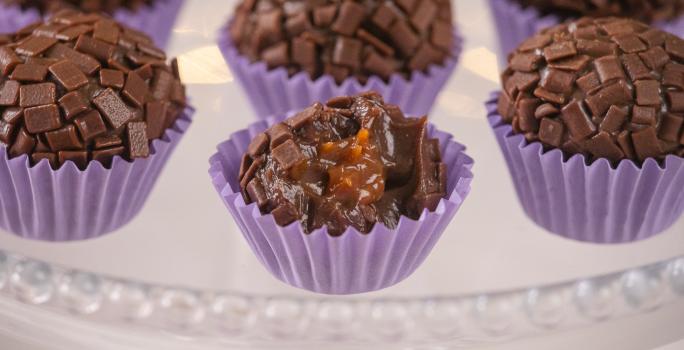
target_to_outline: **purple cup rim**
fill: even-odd
[[[226,24],[219,29],[218,38],[218,44],[223,56],[227,59],[226,55],[232,55],[244,66],[262,71],[271,76],[282,75],[289,76],[288,80],[305,80],[310,84],[319,84],[324,81],[331,82],[335,87],[346,89],[349,85],[353,85],[358,91],[369,90],[374,86],[382,86],[386,87],[394,84],[398,81],[405,83],[410,83],[416,80],[433,78],[444,69],[450,69],[456,66],[461,52],[462,52],[464,40],[455,24],[453,27],[454,39],[454,44],[449,57],[441,65],[431,64],[427,67],[427,73],[420,71],[412,71],[410,79],[407,80],[403,75],[394,72],[387,81],[386,81],[375,75],[370,76],[365,84],[361,85],[356,77],[351,77],[347,78],[339,85],[332,76],[327,74],[322,74],[319,78],[312,80],[310,75],[306,72],[302,71],[290,76],[289,75],[286,68],[280,67],[268,69],[265,62],[260,61],[252,62],[246,57],[240,53],[234,45],[229,33],[228,27],[233,20],[231,17]]]
[[[496,132],[501,132],[504,138],[517,140],[519,149],[524,149],[529,148],[535,150],[541,158],[550,157],[559,158],[563,164],[580,161],[589,169],[607,166],[611,172],[627,167],[631,167],[635,170],[640,170],[657,167],[660,171],[664,171],[670,164],[684,162],[684,158],[676,155],[668,154],[662,163],[653,158],[648,158],[640,165],[630,159],[623,159],[615,166],[605,158],[598,159],[587,165],[587,159],[585,155],[581,154],[570,155],[558,148],[545,151],[542,143],[538,141],[528,142],[523,135],[514,133],[511,125],[503,121],[503,117],[499,114],[496,107],[501,91],[493,91],[485,103],[487,110],[487,117],[491,127]]]
[[[263,215],[255,203],[246,204],[240,192],[236,192],[231,185],[229,178],[223,171],[221,146],[233,143],[237,136],[248,133],[252,130],[264,130],[275,122],[283,120],[293,112],[277,117],[273,116],[250,124],[247,128],[231,133],[229,139],[220,143],[217,147],[218,151],[211,156],[209,160],[210,165],[209,174],[216,189],[221,197],[226,201],[241,201],[235,206],[249,208],[255,220],[265,220],[280,227],[287,228],[297,225],[300,233],[312,238],[322,235],[331,240],[341,239],[351,233],[361,237],[367,237],[378,231],[387,231],[393,233],[398,229],[390,229],[383,223],[376,223],[371,231],[367,233],[363,233],[351,226],[346,229],[342,235],[334,236],[327,233],[327,225],[308,234],[304,233],[298,220],[286,226],[276,225],[274,216],[270,213]],[[405,221],[419,222],[428,220],[434,217],[439,217],[445,214],[447,206],[458,208],[465,200],[469,193],[474,175],[471,170],[475,160],[465,153],[466,147],[453,140],[452,134],[438,130],[433,124],[428,123],[428,133],[433,136],[443,135],[446,146],[458,149],[458,156],[464,160],[460,166],[459,177],[454,183],[453,187],[445,197],[441,199],[435,211],[424,209],[417,221],[401,214],[397,228]]]
[[[524,6],[517,2],[510,0],[495,0],[493,1],[506,2],[510,9],[518,12],[513,14],[514,16],[529,15],[537,18],[538,21],[545,23],[552,23],[559,24],[579,19],[582,17],[571,17],[564,20],[560,17],[551,13],[544,15],[536,8],[533,6]],[[684,13],[678,17],[666,20],[659,20],[647,24],[656,26],[670,24],[676,22],[684,16]]]
[[[168,5],[166,3],[171,2],[168,0],[157,0],[150,4],[142,4],[139,8],[135,9],[130,9],[123,7],[118,8],[112,13],[106,15],[113,17],[115,14],[120,13],[124,15],[136,15],[144,11],[155,11],[160,6]],[[31,13],[40,18],[44,20],[52,15],[49,13],[41,14],[39,10],[33,7],[25,8],[21,8],[21,6],[17,4],[0,4],[1,8],[9,9],[18,10],[22,13]]]
[[[16,163],[23,162],[30,171],[43,167],[48,167],[51,173],[56,174],[69,171],[69,172],[76,171],[82,173],[98,170],[108,172],[121,164],[132,166],[136,162],[140,162],[147,161],[157,154],[157,148],[162,144],[166,145],[171,144],[173,135],[183,135],[188,129],[193,120],[194,108],[188,105],[184,109],[171,127],[167,128],[161,138],[152,140],[150,151],[150,155],[146,158],[139,158],[129,161],[118,155],[113,157],[112,164],[109,168],[105,168],[101,162],[95,161],[89,161],[85,169],[78,168],[74,162],[69,160],[55,170],[48,163],[48,159],[42,159],[37,163],[31,166],[27,154],[22,154],[18,157],[10,158],[5,144],[0,144],[0,152],[4,158],[9,163]]]

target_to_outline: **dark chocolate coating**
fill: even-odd
[[[396,106],[386,105],[378,94],[371,92],[359,96],[334,98],[325,105],[317,103],[296,115],[256,136],[249,146],[243,160],[239,176],[242,193],[247,203],[256,203],[263,213],[272,213],[277,223],[283,226],[299,220],[307,233],[327,225],[329,235],[341,235],[350,226],[367,234],[378,221],[390,228],[396,227],[402,214],[417,220],[424,209],[435,210],[439,202],[446,194],[446,165],[442,163],[438,140],[427,138],[427,118],[406,118]]]
[[[514,0],[525,6],[531,6],[536,8],[544,14],[552,14],[565,19],[570,18],[577,18],[585,16],[596,17],[606,17],[610,16],[627,17],[650,23],[675,19],[681,15],[684,11],[684,0],[604,0],[600,1],[592,0]]]
[[[37,9],[43,14],[51,13],[65,9],[78,9],[91,12],[103,12],[111,15],[117,10],[122,8],[135,11],[141,7],[151,5],[157,2],[166,0],[0,0],[1,3],[12,5],[18,5],[24,8],[32,8]]]
[[[504,90],[500,97],[498,110],[506,122],[511,123],[515,132],[524,134],[528,141],[540,141],[548,148],[559,148],[571,155],[581,153],[591,160],[605,158],[614,163],[627,158],[639,163],[650,157],[659,160],[670,154],[684,156],[684,136],[681,131],[684,121],[684,41],[676,36],[633,20],[613,18],[597,19],[584,18],[577,21],[547,29],[524,42],[509,58],[509,65],[502,77]]]
[[[55,169],[70,159],[83,169],[93,159],[108,167],[114,156],[119,155],[128,160],[147,157],[149,153],[149,143],[163,135],[163,131],[172,126],[186,105],[185,88],[180,81],[175,63],[169,65],[163,52],[154,46],[147,35],[121,25],[107,17],[64,9],[45,23],[37,23],[21,30],[0,47],[0,141],[8,146],[10,158],[28,154],[32,164],[46,158]]]
[[[305,71],[315,80],[325,74],[331,75],[339,83],[350,77],[356,77],[364,84],[370,76],[377,76],[386,81],[394,72],[409,77],[413,71],[425,71],[429,65],[442,65],[451,54],[453,43],[452,13],[450,0],[372,0],[360,2],[351,0],[283,0],[243,0],[238,6],[229,28],[232,39],[239,51],[253,62],[265,62],[269,68],[286,67],[291,75]]]

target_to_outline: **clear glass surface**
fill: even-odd
[[[649,339],[637,339],[633,344],[664,344],[683,337],[681,327],[684,315],[684,220],[659,237],[629,245],[603,246],[569,241],[547,233],[527,219],[517,201],[504,161],[487,123],[483,103],[498,84],[497,43],[485,1],[455,0],[459,28],[465,37],[465,47],[457,71],[441,95],[430,119],[443,130],[453,133],[475,159],[473,191],[426,263],[411,278],[385,291],[350,297],[326,297],[294,289],[272,278],[255,259],[208,180],[208,160],[216,145],[254,120],[254,115],[237,83],[226,66],[215,43],[218,28],[226,21],[236,1],[188,0],[177,23],[169,54],[180,58],[181,71],[197,113],[193,123],[140,215],[120,231],[92,242],[48,243],[22,240],[2,232],[0,240],[0,333],[37,346],[73,348],[125,348],[204,349],[319,348],[448,349],[551,337],[564,332],[596,332],[600,324],[628,340],[631,331],[660,321]]]

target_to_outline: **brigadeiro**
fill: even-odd
[[[464,200],[470,189],[472,159],[465,155],[463,146],[451,140],[451,135],[435,130],[424,118],[407,118],[397,106],[384,103],[383,98],[374,91],[354,96],[335,97],[324,104],[316,103],[300,112],[259,122],[233,135],[230,140],[218,146],[218,153],[212,156],[210,173],[216,188],[252,248],[265,267],[280,280],[296,287],[327,294],[349,294],[367,292],[388,287],[405,279],[424,261]]]
[[[600,1],[592,0],[489,0],[494,18],[494,22],[497,28],[503,57],[514,50],[521,42],[541,30],[558,24],[568,19],[573,20],[586,16],[595,18],[611,16],[636,19],[664,30],[679,35],[684,35],[684,0],[604,0]]]
[[[559,235],[578,240],[599,243],[623,243],[648,238],[669,228],[684,212],[684,73],[684,39],[634,20],[615,18],[583,19],[546,29],[525,41],[510,55],[507,68],[502,76],[503,90],[488,103],[489,118],[507,161],[521,201],[528,215],[538,224]]]
[[[40,21],[45,17],[65,9],[81,10],[81,11],[107,14],[123,24],[146,33],[151,36],[155,44],[162,47],[166,45],[170,37],[175,20],[185,0],[46,0],[0,0],[0,33],[7,33],[14,32],[30,24]]]
[[[407,113],[414,115],[427,114],[455,67],[462,44],[452,23],[451,1],[447,0],[340,1],[268,0],[246,0],[240,2],[228,24],[220,32],[220,47],[234,74],[242,85],[258,116],[262,118],[304,108],[316,101],[324,101],[335,96],[354,94],[369,90],[376,90],[390,102],[398,105]]]
[[[0,160],[0,227],[23,237],[42,240],[61,241],[93,238],[112,231],[128,222],[140,209],[165,164],[190,122],[190,112],[186,106],[185,87],[181,84],[176,63],[167,64],[164,52],[153,45],[149,37],[100,15],[69,11],[59,13],[46,22],[32,26],[10,36],[10,42],[0,47],[0,150],[4,155]]]

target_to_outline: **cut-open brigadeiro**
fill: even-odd
[[[107,14],[123,24],[146,33],[151,36],[154,43],[163,47],[170,37],[172,27],[184,0],[121,0],[117,1],[105,0],[0,0],[0,33],[8,33],[16,31],[47,16],[51,16],[59,11],[67,9],[88,12]]]
[[[219,146],[219,153],[212,157],[210,171],[215,185],[260,260],[278,278],[297,287],[328,294],[346,294],[366,292],[387,287],[407,278],[426,257],[468,193],[470,185],[472,160],[463,153],[465,147],[452,141],[450,135],[434,130],[424,118],[406,118],[397,106],[385,104],[381,96],[373,92],[351,97],[337,97],[323,105],[318,103],[285,119],[281,117],[255,124]]]
[[[376,90],[390,102],[399,105],[404,112],[417,115],[426,114],[455,66],[461,43],[452,24],[452,8],[450,0],[398,1],[329,1],[311,2],[295,0],[278,1],[266,0],[248,0],[240,3],[226,28],[221,29],[220,45],[236,76],[242,84],[259,116],[264,117],[304,108],[314,102],[328,99],[335,96],[354,94],[371,89]]]
[[[24,237],[48,240],[67,240],[91,238],[110,231],[126,223],[141,207],[167,158],[189,124],[184,87],[180,81],[176,65],[167,65],[165,53],[153,45],[150,38],[101,15],[64,11],[47,21],[12,35],[11,42],[0,47],[0,149],[3,153],[0,176],[5,179],[0,189],[2,199],[0,226]]]
[[[553,232],[570,238],[597,243],[618,243],[644,239],[665,230],[679,218],[684,210],[684,158],[684,39],[633,20],[614,18],[584,19],[547,29],[526,40],[510,55],[508,67],[502,76],[503,91],[490,104],[489,117],[504,151],[523,205],[528,213],[537,223]]]

